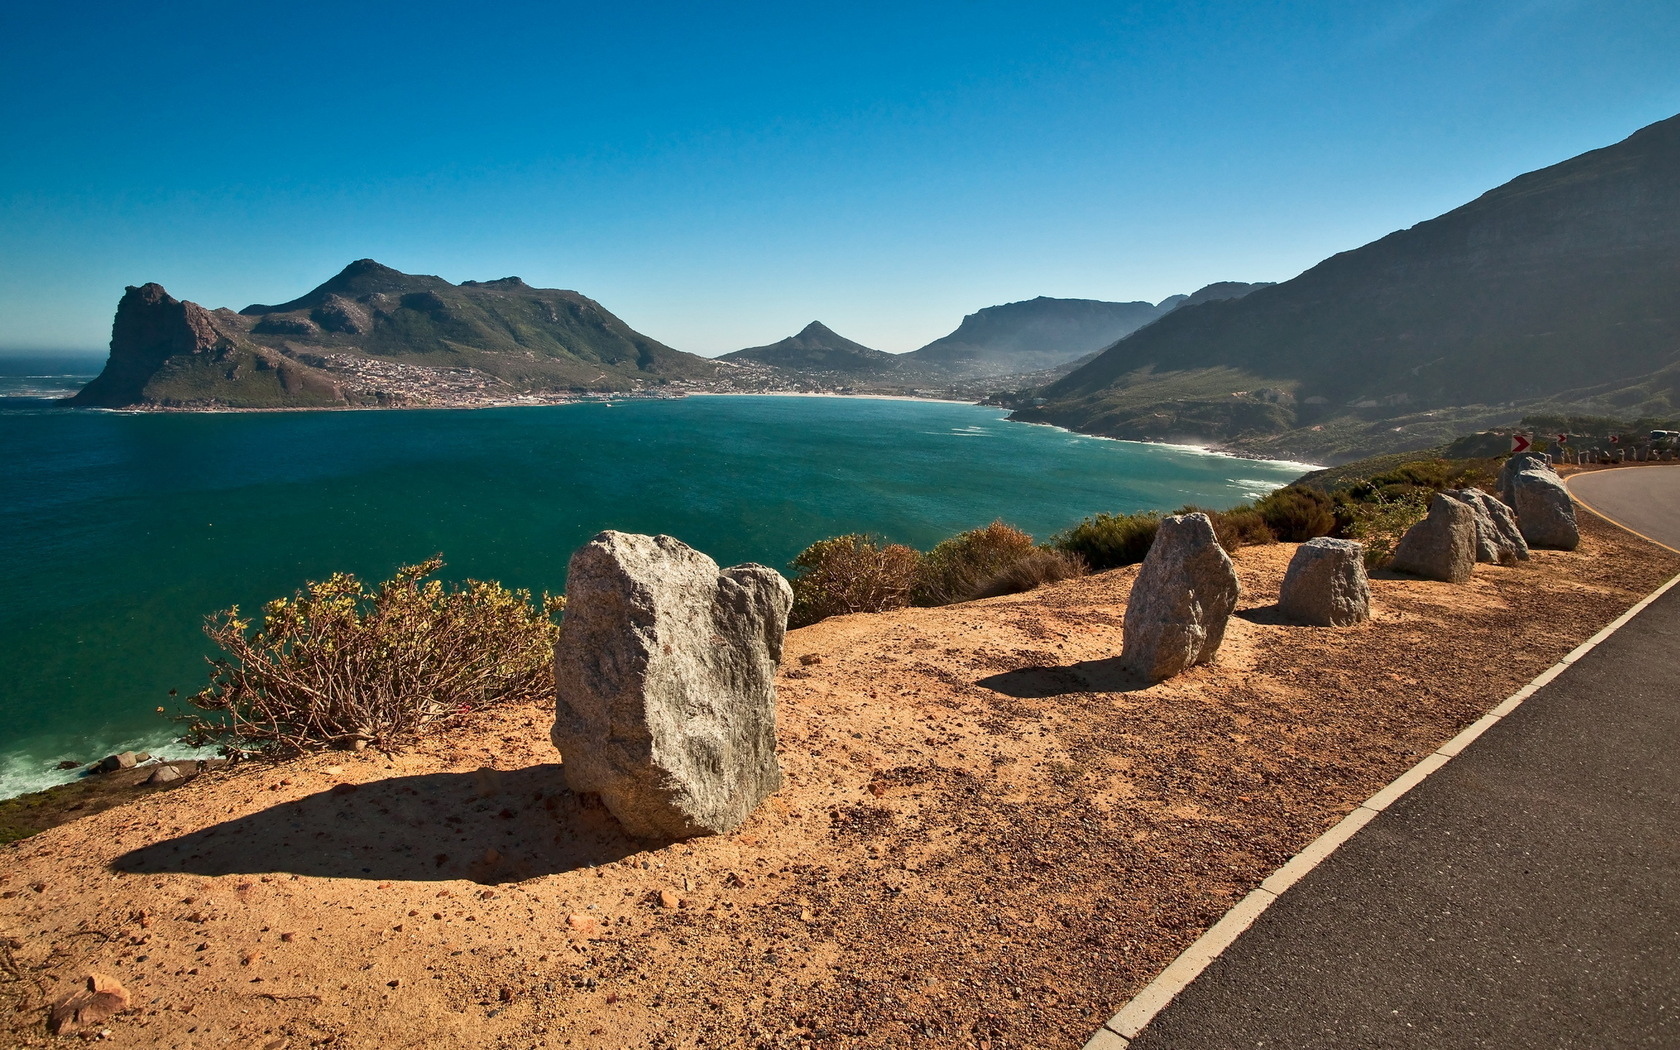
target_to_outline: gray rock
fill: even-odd
[[[1407,531],[1396,548],[1390,567],[1395,571],[1451,583],[1463,583],[1471,577],[1476,561],[1477,532],[1475,512],[1466,504],[1438,493],[1432,498],[1427,516]]]
[[[1282,584],[1279,603],[1280,613],[1297,622],[1328,627],[1349,626],[1370,619],[1370,586],[1364,563],[1364,544],[1348,540],[1320,537],[1301,544],[1292,558]]]
[[[137,756],[132,752],[124,752],[108,756],[100,761],[95,768],[96,772],[104,773],[133,768],[137,763]]]
[[[567,603],[555,656],[557,714],[552,739],[561,753],[568,783],[575,792],[595,792],[628,832],[639,837],[671,839],[726,832],[738,824],[782,782],[776,753],[775,682],[792,595],[790,585],[773,569],[751,564],[720,570],[713,560],[673,538],[607,531],[578,550],[570,561]]]
[[[1155,682],[1214,659],[1241,591],[1233,564],[1217,541],[1211,522],[1204,513],[1165,517],[1130,593],[1123,623],[1123,665]]]
[[[1498,478],[1498,493],[1501,500],[1514,509],[1515,504],[1512,479],[1520,472],[1535,469],[1549,471],[1553,470],[1548,456],[1542,453],[1526,452],[1511,455],[1502,466]]]
[[[158,766],[144,783],[150,786],[160,786],[184,780],[183,774],[173,765],[167,763]]]
[[[1513,512],[1507,505],[1489,494],[1476,489],[1449,490],[1443,494],[1469,506],[1476,515],[1477,548],[1475,557],[1479,563],[1508,564],[1517,560],[1527,560],[1530,556],[1529,546],[1522,535]]]
[[[1513,505],[1522,535],[1531,548],[1574,550],[1579,544],[1579,534],[1573,501],[1558,475],[1550,470],[1529,469],[1512,476]]]

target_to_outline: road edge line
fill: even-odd
[[[1274,872],[1197,939],[1096,1031],[1084,1045],[1084,1050],[1126,1050],[1147,1024],[1231,945],[1277,899],[1374,818],[1463,751],[1490,728],[1516,710],[1533,695],[1670,590],[1680,584],[1679,573],[1651,592],[1575,649],[1367,799]],[[1643,539],[1647,538],[1575,498],[1592,512]]]

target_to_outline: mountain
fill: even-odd
[[[747,348],[722,355],[721,360],[736,362],[749,361],[804,373],[876,374],[896,369],[899,358],[895,355],[867,347],[840,336],[818,321],[813,321],[797,334],[765,346]]]
[[[965,317],[956,331],[902,357],[904,368],[972,375],[1011,375],[1051,369],[1080,359],[1153,322],[1184,302],[1239,296],[1260,285],[1225,282],[1207,287],[1190,296],[1177,295],[1155,305],[1145,301],[1121,302],[1043,297],[985,308]]]
[[[1226,281],[1209,284],[1188,295],[1173,296],[1158,305],[1164,314],[1182,306],[1192,306],[1211,301],[1238,299],[1258,289],[1271,286],[1274,282],[1242,282]]]
[[[1119,303],[1079,299],[1040,298],[988,307],[966,316],[955,331],[903,356],[907,367],[972,374],[1013,374],[1036,371],[1062,364],[1101,348],[1159,317],[1161,310],[1147,301]]]
[[[109,358],[102,373],[71,400],[71,404],[110,407],[318,407],[338,405],[470,404],[579,391],[621,391],[717,375],[722,365],[675,350],[635,331],[597,303],[575,292],[529,287],[517,277],[455,285],[434,276],[405,274],[364,258],[298,299],[276,305],[252,305],[236,313],[176,300],[156,283],[128,288],[117,309]]]
[[[1186,304],[1109,347],[1100,356],[1038,392],[1043,401],[1018,409],[1016,418],[1120,437],[1227,442],[1239,447],[1343,459],[1386,445],[1431,443],[1443,427],[1498,421],[1527,406],[1580,402],[1590,388],[1618,389],[1617,396],[1646,402],[1605,407],[1664,415],[1674,408],[1648,377],[1680,359],[1680,116],[1646,127],[1621,142],[1519,177],[1450,212],[1326,260],[1294,279],[1235,299]]]

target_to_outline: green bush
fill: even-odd
[[[1253,507],[1278,541],[1299,543],[1336,532],[1338,524],[1334,501],[1329,495],[1307,487],[1291,485],[1274,491],[1256,502]]]
[[[1390,502],[1408,499],[1421,494],[1427,503],[1427,497],[1441,491],[1489,484],[1495,479],[1485,460],[1453,460],[1438,458],[1405,463],[1372,476],[1348,487],[1343,494],[1350,501],[1361,502],[1377,498]]]
[[[1347,536],[1364,544],[1364,559],[1367,569],[1374,570],[1387,566],[1403,534],[1425,516],[1431,496],[1424,490],[1397,499],[1376,495],[1364,501],[1343,505],[1350,519],[1344,531]]]
[[[1089,571],[1083,558],[1077,554],[1041,547],[1012,562],[972,588],[968,600],[1025,592],[1047,584],[1086,575]]]
[[[912,595],[914,605],[938,606],[972,599],[980,585],[992,579],[1015,563],[1030,556],[1037,550],[1029,534],[995,520],[990,526],[968,531],[938,544],[921,559]]]
[[[1095,514],[1053,537],[1052,546],[1058,550],[1081,557],[1092,571],[1101,571],[1140,562],[1145,558],[1159,527],[1160,515],[1151,511],[1132,515]]]
[[[789,619],[790,627],[806,626],[827,617],[862,612],[879,612],[908,606],[922,556],[909,546],[882,543],[878,538],[862,534],[851,534],[819,541],[800,553],[790,565],[794,602]]]
[[[231,757],[283,757],[335,745],[391,748],[410,742],[438,724],[493,704],[552,701],[552,654],[560,629],[552,620],[565,601],[545,594],[534,604],[528,591],[509,591],[497,583],[468,580],[463,588],[425,579],[443,566],[441,556],[405,568],[370,592],[355,576],[341,573],[265,605],[261,627],[253,633],[236,606],[208,618],[204,632],[228,655],[212,660],[211,682],[188,702],[211,715],[188,718],[189,739],[200,745],[218,740]]]

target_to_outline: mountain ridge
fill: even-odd
[[[1036,392],[1044,403],[1018,406],[1015,418],[1117,437],[1224,442],[1242,447],[1342,455],[1333,442],[1411,441],[1426,445],[1437,436],[1430,418],[1459,427],[1498,420],[1518,406],[1547,403],[1609,380],[1635,386],[1680,355],[1680,116],[1642,128],[1622,141],[1519,176],[1441,215],[1328,258],[1293,279],[1233,300],[1186,304],[1106,348],[1097,358]],[[1673,405],[1644,406],[1661,415]]]
[[[574,291],[532,288],[516,277],[455,285],[435,276],[406,274],[364,258],[297,298],[274,305],[254,304],[237,312],[175,299],[157,283],[128,288],[117,309],[109,357],[100,375],[69,401],[73,405],[110,407],[247,408],[460,404],[594,392],[621,392],[716,376],[725,365],[666,346],[634,330],[595,301]]]
[[[749,361],[795,371],[819,373],[859,373],[874,374],[893,371],[897,366],[898,356],[868,347],[839,335],[819,321],[814,320],[799,332],[769,345],[746,348],[722,355],[718,359],[732,362]]]

